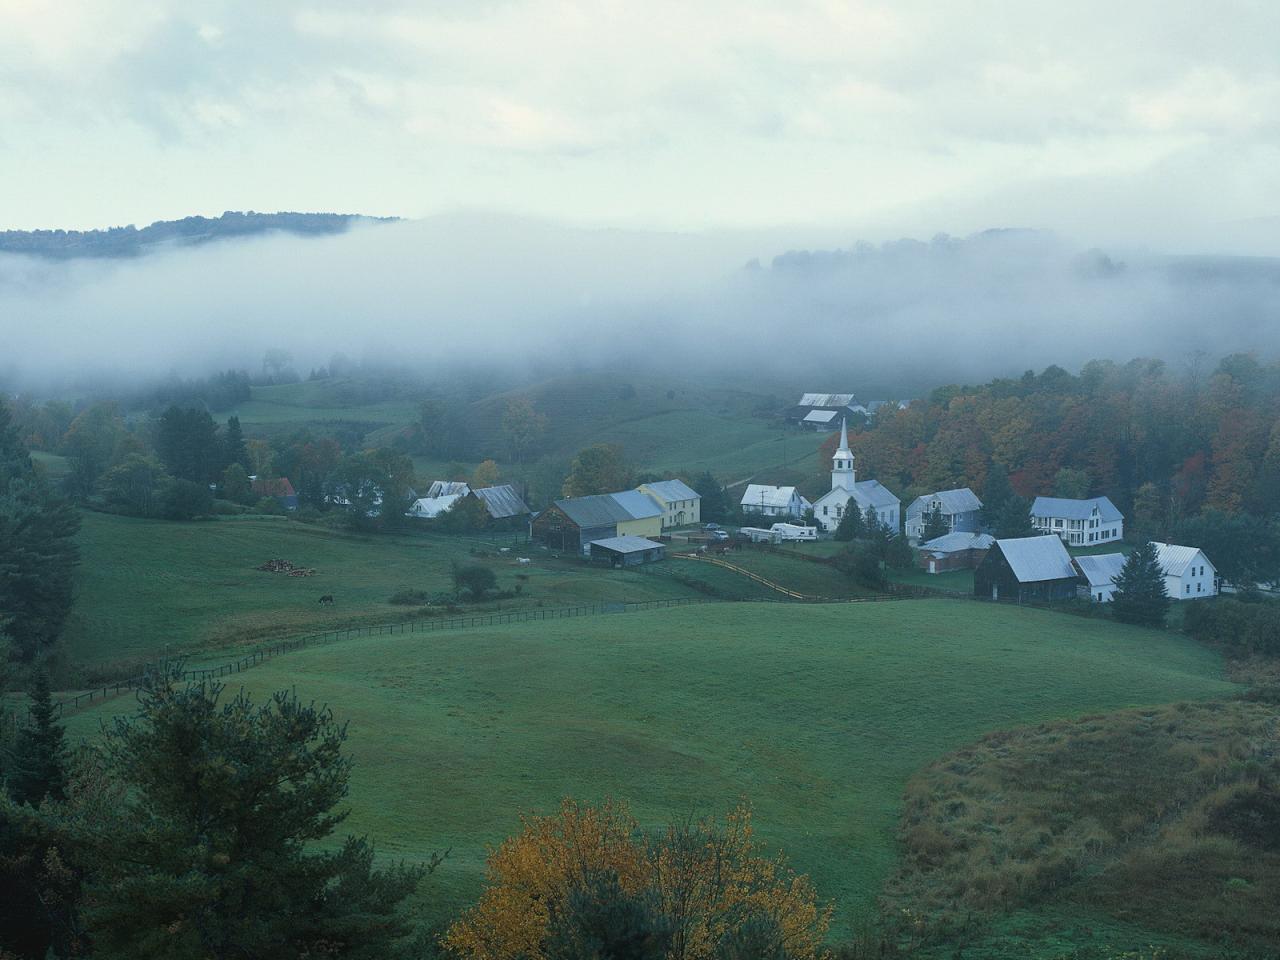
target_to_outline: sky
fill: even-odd
[[[1007,226],[1046,227],[1079,237],[1201,249],[1255,235],[1271,253],[1280,211],[1280,4],[1272,2],[1037,2],[860,2],[717,0],[577,3],[560,0],[440,0],[422,3],[229,0],[0,0],[0,228],[89,228],[250,209],[354,212],[416,218],[457,211],[494,211],[581,225],[698,232],[801,227],[880,239]]]

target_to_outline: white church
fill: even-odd
[[[846,423],[842,421],[839,449],[833,454],[832,490],[813,503],[816,521],[825,531],[833,532],[852,503],[864,516],[868,507],[873,508],[880,522],[895,534],[899,531],[900,499],[875,479],[857,482],[853,462],[853,455],[848,445]]]

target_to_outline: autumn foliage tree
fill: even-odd
[[[579,942],[584,931],[572,924],[590,922],[596,941],[620,938],[633,945],[630,956],[660,956],[668,960],[712,960],[745,931],[766,930],[785,948],[785,957],[801,960],[818,957],[830,918],[830,907],[820,903],[809,879],[790,870],[780,857],[766,857],[755,843],[749,809],[737,808],[721,822],[710,819],[675,823],[659,833],[646,835],[624,806],[610,801],[593,807],[566,799],[556,815],[526,818],[522,832],[508,839],[488,859],[488,884],[478,903],[448,929],[444,946],[466,960],[553,960],[574,953],[563,946]],[[617,908],[604,923],[599,889],[616,889]]]

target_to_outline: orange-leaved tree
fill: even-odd
[[[556,815],[524,818],[524,831],[508,839],[489,856],[487,886],[478,903],[450,927],[445,945],[466,960],[543,960],[553,920],[566,914],[566,905],[604,875],[616,882],[616,887],[653,905],[655,927],[661,930],[667,960],[710,960],[724,944],[750,927],[753,936],[764,928],[789,960],[808,960],[820,956],[831,913],[831,906],[820,903],[810,879],[791,870],[780,857],[763,856],[754,841],[749,808],[737,807],[721,822],[711,818],[681,822],[646,836],[624,805],[610,801],[594,807],[566,799]]]

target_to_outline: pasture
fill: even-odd
[[[1214,697],[1232,691],[1216,655],[1178,636],[1032,610],[945,600],[842,605],[723,604],[418,636],[362,638],[291,654],[233,678],[259,697],[286,686],[332,707],[350,726],[349,752],[356,758],[346,831],[370,834],[384,856],[417,860],[449,847],[453,854],[420,895],[425,915],[442,919],[477,897],[486,849],[518,829],[520,813],[551,810],[561,797],[627,799],[642,822],[653,825],[692,813],[720,812],[743,797],[754,804],[759,837],[784,851],[837,906],[837,937],[868,912],[897,862],[896,830],[904,788],[912,775],[934,759],[997,729],[1124,707]],[[70,718],[71,733],[91,737],[101,719],[129,705],[123,697]]]
[[[496,545],[438,535],[360,536],[276,517],[248,516],[182,524],[85,512],[79,542],[83,559],[76,573],[76,600],[65,634],[65,648],[72,664],[90,670],[168,655],[197,652],[306,632],[397,620],[430,612],[421,608],[391,605],[388,598],[399,590],[451,591],[453,562],[491,565],[504,592],[521,585],[521,596],[482,605],[483,609],[570,605],[583,602],[657,599],[690,594],[689,588],[670,580],[552,560],[538,548],[512,547],[508,554],[496,554]],[[295,577],[255,569],[273,557],[315,570],[315,576]],[[478,544],[495,555],[478,561],[469,551]],[[317,603],[324,594],[336,597],[332,606]],[[516,556],[529,555],[535,562],[518,566]]]

